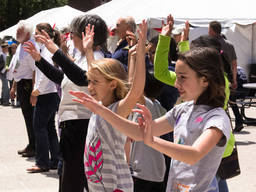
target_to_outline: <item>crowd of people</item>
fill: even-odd
[[[23,157],[35,157],[35,165],[26,169],[28,173],[40,173],[55,169],[59,170],[59,192],[107,191],[116,192],[170,191],[175,192],[190,191],[211,192],[228,192],[227,182],[220,178],[217,171],[224,153],[232,151],[233,147],[227,144],[232,135],[231,121],[226,111],[229,100],[235,116],[235,132],[243,130],[243,120],[236,103],[237,73],[237,60],[234,47],[221,33],[221,24],[217,21],[209,22],[209,34],[188,42],[190,23],[186,22],[184,28],[174,28],[174,18],[168,14],[166,24],[163,24],[160,34],[147,40],[148,28],[145,20],[137,27],[133,17],[119,17],[114,30],[119,39],[116,49],[111,53],[107,48],[109,30],[104,20],[96,15],[83,15],[73,19],[68,28],[61,30],[54,28],[48,23],[40,23],[35,26],[23,20],[19,21],[15,39],[3,39],[1,43],[0,74],[2,85],[1,104],[5,106],[13,105],[21,108],[25,122],[29,145],[17,152]]]

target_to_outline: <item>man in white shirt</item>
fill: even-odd
[[[14,79],[14,82],[10,92],[11,99],[14,99],[16,95],[15,96],[16,90],[20,101],[20,104],[24,118],[26,126],[28,137],[29,142],[26,148],[22,150],[18,150],[18,154],[22,155],[24,157],[31,157],[35,155],[35,136],[33,126],[33,107],[36,102],[36,97],[30,95],[33,89],[35,63],[33,59],[30,54],[24,51],[24,42],[29,41],[35,42],[31,38],[32,36],[33,26],[22,19],[18,24],[18,28],[16,34],[16,38],[20,43],[12,60],[10,68],[12,71]]]

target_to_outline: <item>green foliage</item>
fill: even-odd
[[[26,19],[43,10],[46,10],[51,8],[63,6],[67,4],[69,0],[0,0],[0,31],[1,31],[16,24],[19,20],[24,19]]]

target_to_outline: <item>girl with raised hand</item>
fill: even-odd
[[[144,139],[145,144],[171,157],[172,161],[169,176],[167,191],[177,192],[186,191],[196,191],[205,192],[210,190],[213,181],[219,165],[226,145],[226,142],[230,135],[231,129],[230,121],[226,113],[223,109],[225,94],[225,84],[221,60],[218,52],[211,48],[197,48],[180,55],[175,70],[177,77],[175,84],[184,103],[176,106],[165,115],[153,121],[149,111],[144,105],[138,105],[139,109],[133,111],[141,113],[143,118],[141,118],[138,124],[125,119],[119,116],[110,110],[99,104],[90,96],[80,93],[72,94],[79,98],[78,101],[95,113],[101,116],[106,120],[114,127],[131,138],[138,140]],[[174,142],[165,141],[158,137],[155,137],[174,130]]]
[[[72,100],[72,98],[68,92],[69,90],[84,91],[88,93],[88,81],[85,73],[88,69],[88,65],[83,44],[83,38],[82,34],[88,24],[94,25],[94,31],[93,56],[96,59],[102,59],[104,55],[100,48],[105,45],[108,33],[105,21],[100,17],[96,15],[82,15],[73,19],[70,25],[73,43],[78,52],[75,56],[75,61],[71,61],[59,47],[54,43],[49,35],[44,31],[42,31],[42,35],[36,35],[37,39],[46,46],[46,47],[53,55],[52,59],[61,69],[61,70],[49,64],[40,54],[31,43],[27,42],[27,50],[36,61],[36,65],[49,79],[58,84],[61,84],[62,94],[58,112],[60,119],[61,136],[60,137],[60,149],[63,160],[63,170],[60,179],[60,191],[63,192],[71,192],[69,191],[83,192],[84,188],[88,189],[87,182],[84,172],[83,156],[85,139],[87,134],[87,129],[91,113],[90,111]]]
[[[132,179],[128,165],[125,159],[125,154],[124,147],[127,137],[115,129],[102,118],[99,115],[93,114],[90,119],[84,155],[85,171],[88,181],[89,191],[98,192],[107,191],[111,192],[116,191],[133,192],[133,184]],[[139,39],[136,51],[136,61],[133,82],[128,92],[127,83],[127,74],[122,64],[118,61],[114,59],[104,59],[92,62],[87,75],[89,81],[88,88],[91,96],[88,96],[98,105],[107,106],[107,109],[116,113],[126,119],[136,104],[143,92],[145,81],[145,48],[147,29],[147,25],[145,21],[143,21],[138,32],[139,34]],[[83,97],[87,95],[87,93],[70,91],[71,95]],[[79,99],[72,99],[80,103],[84,102]]]

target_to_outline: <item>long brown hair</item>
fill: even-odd
[[[198,77],[205,77],[208,82],[208,86],[206,90],[201,94],[197,100],[196,104],[201,104],[208,105],[214,107],[222,107],[224,106],[225,94],[225,86],[224,73],[222,61],[220,55],[215,49],[206,47],[196,47],[187,52],[183,54],[179,55],[179,60],[180,60],[186,63],[190,68],[196,72]]]
[[[61,42],[60,33],[58,30],[53,29],[49,23],[40,23],[36,25],[36,29],[41,32],[42,32],[43,29],[48,35],[49,35],[52,40],[53,38],[54,43],[58,46],[60,47]]]

